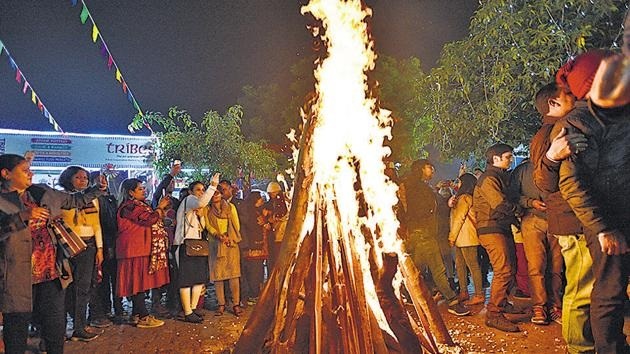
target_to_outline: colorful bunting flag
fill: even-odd
[[[15,78],[18,83],[22,83],[22,79],[24,82],[22,88],[23,94],[26,94],[29,88],[31,89],[31,100],[38,108],[48,120],[55,130],[59,132],[64,133],[62,129],[52,117],[47,109],[41,100],[30,85],[26,77],[15,61],[6,47],[2,41],[0,41],[0,57],[3,51],[5,52],[8,58],[8,61],[12,69],[16,71],[16,75]]]
[[[71,0],[71,3],[74,8],[77,4],[77,0]]]
[[[97,24],[93,24],[92,33],[92,39],[95,44],[97,40],[98,39],[99,31],[96,25]]]
[[[83,3],[83,7],[81,12],[80,17],[82,24],[85,24],[89,16],[89,12],[85,3]]]
[[[127,94],[129,102],[133,104],[135,109],[143,116],[142,112],[129,87],[125,81],[119,68],[111,53],[92,16],[84,0],[81,0],[82,8],[80,15],[81,23],[86,24],[89,19],[92,24],[92,40],[95,44],[100,37],[100,52],[102,56],[107,58],[107,66],[110,71],[114,67],[115,69],[115,78],[122,86],[123,92]],[[145,120],[144,125],[150,130],[152,134],[154,133],[150,126],[149,126]],[[72,0],[73,7],[79,0]]]
[[[104,42],[101,41],[100,50],[101,54],[103,57],[107,57],[108,55],[108,51],[106,46]]]

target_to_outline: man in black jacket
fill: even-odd
[[[401,189],[404,195],[402,199],[405,212],[405,223],[409,235],[406,244],[417,267],[427,266],[438,289],[449,304],[448,312],[460,316],[468,315],[470,312],[464,305],[460,303],[455,292],[451,288],[447,279],[445,267],[437,240],[438,225],[437,214],[437,197],[429,183],[434,173],[434,166],[427,159],[422,159],[412,162],[411,172],[403,182]]]
[[[517,332],[521,330],[503,315],[504,312],[511,313],[518,312],[507,301],[508,293],[515,281],[515,247],[510,225],[517,224],[515,215],[516,206],[508,197],[509,175],[507,171],[513,160],[513,148],[506,144],[495,144],[486,150],[486,160],[488,167],[478,180],[473,196],[473,210],[476,216],[476,226],[480,244],[488,253],[494,274],[490,291],[490,298],[487,306],[486,325],[507,332]]]

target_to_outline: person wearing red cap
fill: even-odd
[[[625,105],[611,109],[604,109],[590,102],[592,83],[599,65],[603,59],[610,56],[610,51],[594,50],[580,55],[563,66],[558,72],[556,77],[558,84],[567,87],[580,101],[576,103],[576,107],[554,125],[550,137],[555,136],[564,129],[567,133],[581,132],[587,139],[587,145],[583,151],[562,161],[555,161],[554,156],[547,155],[546,163],[552,173],[545,178],[552,181],[556,178],[558,189],[584,227],[587,245],[593,261],[592,271],[595,279],[591,296],[590,321],[597,353],[627,353],[629,349],[623,333],[623,306],[628,297],[626,293],[627,280],[630,273],[630,255],[628,251],[628,240],[630,236],[630,199],[623,193],[630,181],[630,176],[627,172],[630,167],[630,105]]]

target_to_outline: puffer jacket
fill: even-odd
[[[451,209],[450,218],[450,230],[448,240],[454,243],[457,247],[479,246],[479,241],[475,225],[472,207],[473,201],[473,197],[468,194],[463,194],[458,197],[454,207]]]
[[[515,215],[516,209],[516,205],[510,201],[507,195],[508,191],[509,176],[508,172],[493,166],[489,166],[486,170],[480,177],[475,187],[473,197],[473,210],[475,215],[478,236],[485,234],[500,233],[507,235],[511,235],[511,224],[518,224]]]
[[[22,312],[32,312],[32,282],[31,267],[32,239],[28,225],[28,220],[21,219],[18,212],[26,210],[17,192],[0,193],[0,309],[3,313]],[[82,192],[71,194],[53,189],[45,185],[32,185],[27,191],[39,205],[47,207],[50,211],[50,219],[61,217],[61,210],[84,206],[103,193],[96,187],[90,187]]]
[[[625,192],[630,184],[630,144],[628,140],[630,133],[630,105],[621,108],[605,110],[590,104],[586,106],[577,107],[555,124],[550,136],[555,136],[562,128],[566,129],[568,134],[575,132],[583,133],[588,140],[588,147],[573,158],[567,159],[560,164],[558,186],[561,193],[585,228],[585,233],[590,242],[596,242],[597,233],[618,230],[625,234],[626,238],[630,238],[630,199]]]

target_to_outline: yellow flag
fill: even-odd
[[[33,104],[36,104],[37,103],[37,99],[35,98],[37,98],[36,94],[32,89],[31,93],[31,97]]]
[[[122,78],[121,72],[120,72],[118,68],[117,67],[115,76],[117,81],[121,82]]]
[[[92,34],[92,38],[93,42],[96,42],[99,34],[100,33],[96,25],[96,24],[93,25]]]

